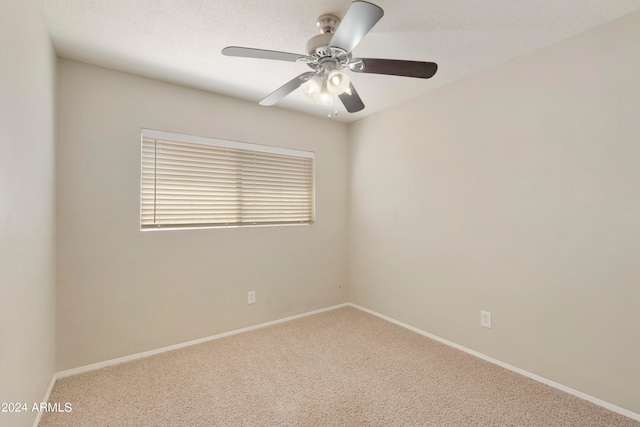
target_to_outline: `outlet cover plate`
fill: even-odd
[[[254,304],[256,301],[256,292],[254,291],[249,291],[248,294],[248,304]]]
[[[488,328],[492,328],[492,321],[491,312],[483,311],[481,311],[481,326]]]

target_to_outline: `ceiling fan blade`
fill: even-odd
[[[313,75],[316,73],[312,72],[305,72],[291,80],[270,94],[259,102],[260,105],[267,106],[271,106],[275,104],[289,94],[298,88],[304,83]]]
[[[338,96],[349,113],[354,113],[362,110],[365,108],[364,104],[359,96],[357,92],[352,84],[350,84],[349,89],[344,93]]]
[[[384,13],[383,9],[371,3],[363,1],[354,1],[349,8],[346,13],[331,39],[329,43],[329,47],[337,47],[344,50],[349,54],[353,49],[371,29],[382,17]]]
[[[437,64],[432,62],[382,59],[362,58],[355,58],[350,61],[348,66],[351,71],[362,73],[382,74],[409,77],[421,78],[426,79],[432,77],[436,72],[438,68]]]
[[[301,59],[310,60],[314,59],[306,55],[267,50],[250,48],[234,46],[230,46],[223,49],[221,54],[229,56],[264,59],[280,60],[283,61],[296,62]]]

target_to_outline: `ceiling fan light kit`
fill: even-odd
[[[329,92],[325,81],[323,81],[320,77],[316,76],[312,76],[307,82],[302,84],[301,87],[304,93],[311,99],[315,102],[322,105],[333,105],[333,98],[331,93]]]
[[[348,75],[340,72],[335,69],[328,74],[327,79],[327,88],[329,92],[333,95],[340,95],[346,92],[349,87],[350,83],[350,79]]]
[[[302,88],[303,93],[315,102],[322,105],[332,105],[335,98],[339,98],[347,111],[353,113],[364,109],[364,105],[353,85],[349,76],[340,70],[346,69],[352,72],[401,76],[426,79],[431,77],[437,72],[437,64],[430,62],[364,58],[352,58],[352,50],[383,16],[384,11],[376,5],[365,1],[353,1],[341,22],[336,15],[326,14],[319,17],[317,23],[321,33],[311,38],[306,45],[307,55],[302,55],[284,52],[232,46],[223,49],[222,53],[227,56],[280,60],[307,64],[314,71],[302,73],[261,100],[259,104],[267,106],[273,105],[298,88]]]

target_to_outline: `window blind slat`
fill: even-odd
[[[145,137],[143,130],[141,153],[141,228],[197,227],[293,224],[313,224],[313,191],[314,159],[311,153],[295,155],[261,151],[259,146],[245,144],[247,148],[228,147],[211,143]]]

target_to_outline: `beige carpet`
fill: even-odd
[[[45,413],[39,426],[503,426],[640,426],[640,423],[451,348],[351,307],[346,307],[139,360],[57,380],[49,401],[72,404],[72,413]]]

